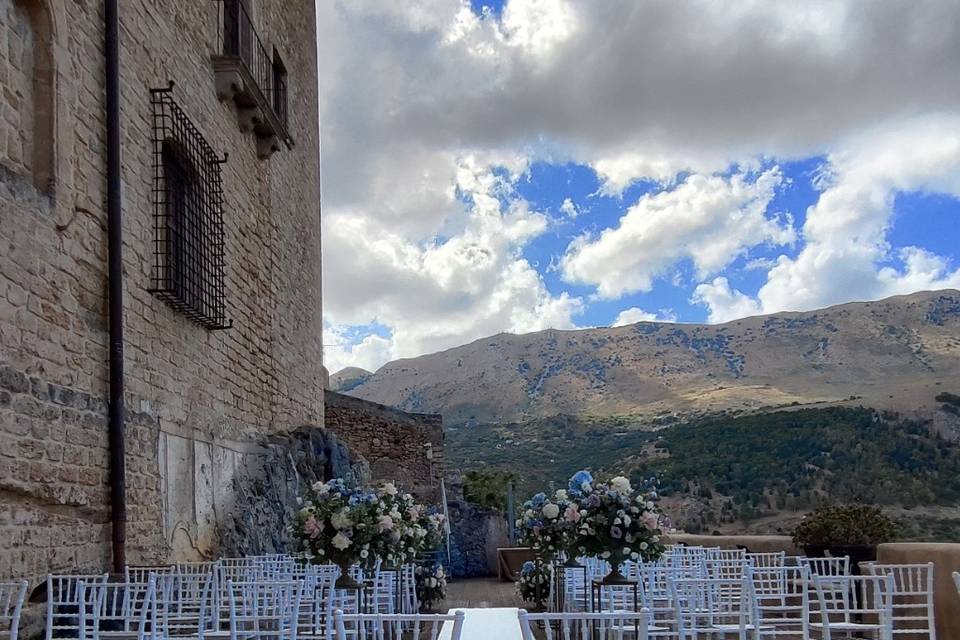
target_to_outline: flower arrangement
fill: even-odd
[[[412,560],[426,550],[439,545],[443,517],[418,504],[412,494],[400,492],[393,483],[385,483],[374,489],[349,486],[339,479],[314,483],[301,499],[301,508],[289,529],[299,544],[304,558],[310,562],[321,564],[333,563],[341,566],[341,575],[337,582],[339,588],[355,587],[356,583],[349,578],[348,568],[355,563],[370,569],[379,558],[389,567],[396,567]]]
[[[629,480],[621,475],[606,482],[597,482],[588,471],[583,470],[571,477],[566,494],[570,502],[565,517],[575,525],[573,547],[579,554],[598,557],[608,561],[612,568],[611,573],[603,580],[607,583],[622,582],[623,578],[619,572],[619,566],[625,559],[651,561],[660,557],[665,549],[661,541],[660,517],[654,501],[656,494],[634,490]]]
[[[418,565],[415,570],[415,588],[418,601],[422,610],[427,611],[433,610],[436,603],[446,598],[446,575],[442,564],[433,564],[431,565]]]
[[[516,584],[516,592],[522,600],[535,603],[537,607],[541,607],[550,594],[552,572],[549,565],[540,561],[527,561],[521,567],[519,578]]]
[[[349,576],[348,569],[353,563],[368,567],[372,566],[376,559],[375,551],[382,547],[381,531],[378,526],[380,503],[377,493],[357,487],[349,487],[341,479],[334,479],[327,482],[318,482],[312,485],[301,500],[301,507],[291,527],[293,534],[300,544],[304,556],[308,561],[320,564],[332,563],[341,566],[341,574],[337,586],[342,588],[356,586]]]
[[[413,559],[422,552],[427,531],[420,524],[420,513],[423,509],[410,493],[401,493],[392,482],[385,482],[375,489],[377,500],[376,529],[379,535],[376,541],[375,555],[382,560],[386,567],[397,567]]]
[[[545,493],[538,493],[524,503],[517,524],[521,544],[531,547],[539,559],[548,562],[554,559],[559,552],[570,551],[574,538],[576,521],[572,519],[577,510],[575,505],[568,499],[567,491],[560,489],[549,499]]]

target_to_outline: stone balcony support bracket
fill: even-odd
[[[257,155],[259,159],[265,160],[281,149],[280,141],[286,142],[287,146],[292,148],[293,144],[282,122],[277,116],[267,98],[260,89],[243,60],[237,56],[215,55],[212,60],[215,77],[215,88],[219,100],[223,102],[232,101],[236,108],[236,113],[239,130],[244,133],[254,133],[257,138]]]

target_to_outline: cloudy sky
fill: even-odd
[[[757,313],[810,309],[847,301],[960,285],[960,6],[956,0],[788,0],[506,0],[318,0],[323,184],[325,359],[332,372],[350,364],[373,370],[389,360],[440,350],[491,334],[621,324],[650,319],[684,322],[720,322]]]

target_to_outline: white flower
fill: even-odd
[[[394,522],[393,518],[389,515],[384,515],[379,518],[378,522],[378,526],[380,531],[388,531],[394,528]]]
[[[639,546],[641,550],[646,550],[649,546],[647,542],[641,542]]]
[[[552,503],[548,503],[543,506],[542,511],[544,516],[549,519],[554,519],[558,517],[560,513],[560,510],[558,505]]]
[[[655,503],[651,501],[648,501],[646,504],[646,509],[649,510],[653,510],[655,507]]]
[[[337,533],[331,541],[331,544],[335,547],[340,550],[344,550],[352,544],[350,539],[341,533]]]
[[[611,553],[609,551],[605,551],[601,553],[600,556],[602,559],[606,559],[610,557]]]
[[[622,494],[628,494],[632,493],[632,488],[629,479],[623,476],[618,476],[614,478],[610,482],[612,488]]]
[[[393,496],[397,495],[398,491],[395,485],[391,482],[388,482],[383,485],[383,492],[388,495]]]
[[[349,514],[346,509],[344,509],[333,514],[330,518],[331,526],[338,530],[347,528],[350,524]]]
[[[315,492],[322,493],[326,493],[322,489],[326,489],[325,482],[321,481],[313,483],[312,488]]]
[[[361,558],[365,559],[369,556],[369,552],[367,549],[363,549],[362,551],[361,549],[360,556]]]
[[[558,489],[555,493],[556,500],[560,501],[564,501],[568,500],[568,495],[566,489]]]

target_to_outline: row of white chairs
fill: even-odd
[[[119,634],[132,638],[204,637],[209,636],[249,637],[246,627],[259,628],[262,623],[280,627],[283,637],[290,637],[290,629],[301,628],[307,636],[332,638],[332,614],[337,608],[351,613],[412,614],[420,608],[415,595],[415,573],[413,564],[391,572],[378,567],[366,575],[357,566],[351,569],[352,576],[367,583],[360,592],[334,589],[334,584],[341,570],[334,565],[304,565],[287,556],[265,556],[149,567],[127,567],[122,581],[110,582],[108,574],[48,574],[46,581],[45,640],[61,637],[98,639]],[[0,637],[16,640],[28,585],[24,582],[0,583]]]
[[[605,563],[585,559],[583,568],[558,567],[557,593],[564,592],[552,602],[554,610],[574,611],[594,610],[599,602],[600,609],[648,607],[656,618],[668,621],[667,627],[675,630],[692,602],[709,612],[723,611],[734,619],[724,623],[748,631],[754,626],[764,626],[765,611],[778,621],[775,629],[764,630],[766,635],[776,635],[782,626],[801,631],[805,638],[809,628],[826,627],[842,631],[856,619],[879,616],[889,623],[870,627],[879,637],[885,637],[887,625],[893,635],[910,634],[935,638],[933,564],[905,565],[862,563],[861,568],[867,575],[863,580],[849,575],[849,558],[789,558],[782,554],[750,554],[740,549],[724,553],[702,549],[680,548],[668,551],[657,563],[625,563],[621,571],[636,582],[636,587],[602,587],[595,593],[592,583],[609,569]],[[691,589],[703,591],[699,600],[690,598]],[[792,618],[793,624],[784,624],[784,617]],[[857,598],[847,596],[860,592]]]

